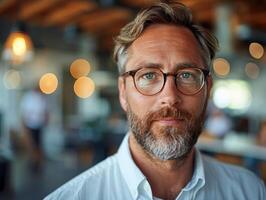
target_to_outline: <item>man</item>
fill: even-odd
[[[47,124],[48,120],[48,106],[45,97],[41,92],[39,87],[35,87],[35,88],[26,92],[22,98],[20,107],[21,111],[22,123],[29,140],[29,147],[31,160],[30,161],[31,167],[34,172],[38,172],[41,170],[43,162],[42,138],[43,130]]]
[[[190,11],[184,6],[178,3],[159,3],[144,10],[131,22],[123,28],[116,40],[114,56],[119,68],[119,94],[121,106],[127,113],[130,126],[130,130],[121,145],[117,153],[63,186],[45,199],[119,199],[123,200],[138,199],[197,199],[201,200],[238,199],[266,199],[266,193],[263,183],[251,173],[243,169],[215,161],[200,154],[194,146],[201,131],[207,102],[212,84],[212,79],[209,71],[210,65],[218,45],[216,39],[202,28],[192,23]]]

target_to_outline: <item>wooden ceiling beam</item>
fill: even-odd
[[[222,0],[198,0],[197,1],[193,0],[180,0],[179,2],[187,6],[188,7],[190,8],[188,9],[200,8],[206,6],[213,5]]]
[[[264,12],[255,12],[249,13],[251,12],[244,14],[243,13],[240,17],[239,15],[240,22],[248,24],[259,25],[265,25],[266,23],[265,18],[266,20],[266,13]]]
[[[80,16],[95,9],[97,6],[95,3],[87,1],[81,0],[77,1],[73,1],[67,2],[64,6],[54,10],[47,16],[45,18],[43,21],[43,25],[47,26],[56,25],[65,25],[69,23],[72,19],[78,16]]]
[[[148,6],[155,2],[155,0],[121,0],[120,2],[124,5],[131,6],[129,7],[143,8]]]
[[[17,7],[18,1],[19,0],[3,0],[1,1],[0,2],[0,15],[4,15],[8,13],[10,10],[11,9],[15,7]]]
[[[132,16],[130,11],[125,9],[117,8],[111,8],[113,9],[101,10],[97,12],[94,12],[88,15],[83,17],[78,24],[81,29],[90,30],[93,32],[97,32],[97,30],[101,30],[103,27],[107,27],[112,26],[112,23],[119,21],[126,21]]]
[[[215,14],[214,10],[208,10],[203,12],[196,12],[193,18],[194,19],[198,22],[200,23],[203,22],[208,22],[212,24],[215,23],[216,17],[216,12]]]
[[[266,29],[266,23],[265,18],[266,20],[266,14],[265,9],[266,3],[264,2],[248,1],[244,2],[240,0],[239,0],[235,3],[234,12],[237,18],[239,24],[245,24],[258,29],[262,29],[264,32]]]
[[[92,30],[88,28],[83,31],[89,32],[95,34],[96,37],[98,37],[102,38],[108,36],[116,36],[124,25],[129,21],[125,20],[120,20],[118,21],[112,21],[112,26],[111,26],[107,24],[105,26],[101,26],[97,27],[96,28]]]
[[[66,0],[40,0],[36,1],[32,1],[27,3],[25,3],[20,6],[19,17],[19,18],[23,20],[27,20],[43,13],[64,2]]]

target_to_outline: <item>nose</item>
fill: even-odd
[[[161,92],[160,93],[160,104],[166,106],[173,106],[181,103],[181,95],[182,95],[177,89],[174,76],[170,75],[169,74],[166,78],[166,81],[164,86]]]

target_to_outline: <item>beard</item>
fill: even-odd
[[[184,110],[175,108],[166,107],[161,109],[157,111],[148,113],[141,119],[133,112],[129,105],[127,114],[131,130],[138,144],[150,155],[160,160],[173,160],[175,159],[182,160],[188,155],[195,144],[202,130],[207,101],[204,106],[201,114],[197,117]],[[156,125],[152,127],[153,122],[159,119],[168,118],[168,117],[176,119],[181,121],[182,128],[173,126],[162,126],[156,129]]]

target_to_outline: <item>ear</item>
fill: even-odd
[[[127,111],[127,107],[126,94],[125,82],[123,78],[121,77],[119,77],[118,82],[119,96],[120,104],[123,109],[126,112]]]
[[[211,75],[210,75],[208,76],[207,77],[207,97],[209,98],[210,97],[210,93],[213,85],[213,80]]]

